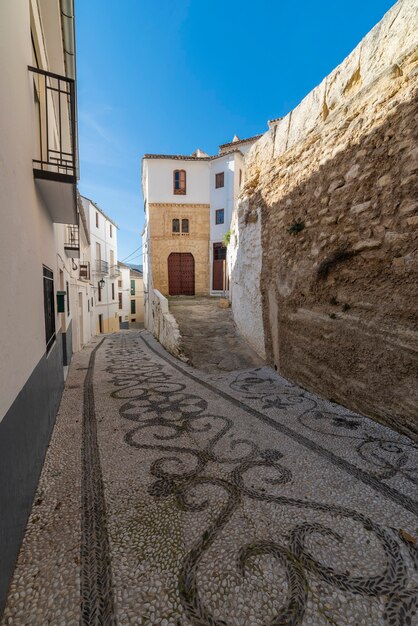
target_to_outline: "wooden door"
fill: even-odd
[[[212,290],[217,291],[224,290],[224,278],[226,258],[226,247],[221,243],[213,243],[213,267]]]
[[[168,258],[168,268],[169,290],[169,295],[186,295],[193,296],[195,293],[195,275],[194,258],[191,253],[171,253]]]

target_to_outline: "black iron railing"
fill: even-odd
[[[109,272],[109,266],[108,262],[98,259],[96,261],[95,269],[97,274],[108,274]]]
[[[64,246],[65,248],[78,249],[79,247],[79,225],[66,225],[66,233]]]
[[[76,111],[75,80],[30,66],[29,70],[34,76],[34,93],[37,129],[37,143],[36,154],[33,160],[35,176],[54,179],[77,178],[78,163],[77,152]]]

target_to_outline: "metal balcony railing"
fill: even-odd
[[[79,249],[79,225],[67,225],[65,233],[65,239],[64,248]]]
[[[112,265],[110,268],[110,276],[113,277],[119,277],[121,272],[120,271],[119,267],[116,265]]]
[[[97,274],[107,275],[109,272],[109,266],[108,262],[98,259],[97,258],[95,265],[95,270]]]
[[[76,108],[75,81],[66,77],[29,66],[28,70],[32,73],[34,80],[34,91],[37,131],[36,153],[33,159],[34,173],[35,177],[59,180],[66,182],[76,182],[78,166],[76,122]]]

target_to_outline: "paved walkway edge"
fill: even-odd
[[[84,384],[83,426],[81,459],[82,467],[81,501],[82,507],[81,542],[81,625],[111,625],[116,624],[113,599],[113,591],[109,544],[103,482],[97,438],[97,425],[95,411],[93,380],[96,353],[103,343],[103,340],[95,347],[91,354]]]

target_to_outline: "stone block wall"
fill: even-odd
[[[209,294],[210,280],[209,245],[210,233],[210,212],[208,204],[162,204],[154,203],[149,205],[149,222],[150,244],[152,259],[152,278],[154,287],[165,295],[169,295],[168,268],[168,255],[173,252],[188,252],[193,254],[195,265],[195,295],[205,295]],[[189,219],[189,234],[172,234],[172,219]]]
[[[418,155],[417,110],[417,20],[415,3],[410,0],[399,1],[344,62],[283,119],[271,123],[269,130],[253,147],[247,158],[247,183],[238,206],[232,243],[240,243],[231,276],[239,276],[251,239],[244,231],[255,230],[255,216],[260,216],[261,262],[247,269],[246,280],[260,287],[251,298],[240,298],[240,331],[250,339],[256,325],[262,331],[268,360],[285,376],[316,392],[391,425],[413,437],[418,437],[418,212],[417,181]]]

